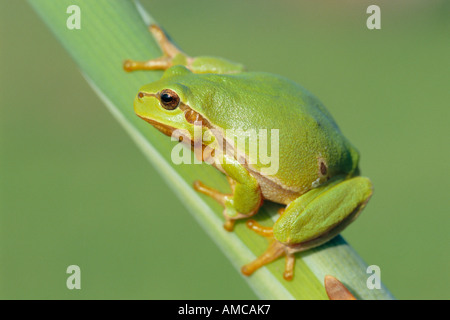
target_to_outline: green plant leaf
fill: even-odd
[[[217,203],[193,190],[192,183],[198,179],[219,190],[230,190],[223,174],[207,164],[174,165],[170,159],[171,151],[175,143],[136,116],[133,111],[132,103],[137,91],[142,85],[159,79],[161,72],[135,72],[130,74],[123,71],[122,64],[124,59],[146,60],[160,56],[162,52],[146,28],[148,24],[155,21],[146,13],[138,3],[132,1],[112,0],[29,0],[31,4],[79,66],[87,81],[154,166],[158,168],[173,190],[184,202],[187,208],[238,270],[265,250],[267,244],[266,240],[247,229],[244,223],[238,223],[234,232],[230,233],[223,229],[222,209]],[[368,276],[364,262],[342,238],[339,236],[322,246],[297,255],[294,280],[290,282],[283,280],[284,259],[280,259],[261,269],[250,277],[243,277],[261,299],[327,299],[323,284],[325,275],[330,274],[342,281],[358,299],[392,299],[391,295],[385,287],[373,290],[368,289],[366,283]],[[80,30],[69,30],[66,25],[67,14],[65,9],[74,4],[79,6],[82,13]],[[271,225],[277,216],[278,205],[269,203],[263,206],[257,216],[257,220],[262,224]]]

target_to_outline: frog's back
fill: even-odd
[[[278,157],[272,153],[272,162],[279,160],[279,163],[271,163],[272,169],[278,169],[275,174],[273,171],[266,178],[292,193],[293,198],[319,185],[334,176],[341,174],[349,174],[356,170],[358,161],[358,153],[342,134],[332,117],[320,101],[300,85],[282,77],[266,73],[252,72],[233,75],[220,75],[206,74],[197,79],[204,81],[201,92],[194,92],[193,97],[209,101],[204,103],[200,112],[214,124],[221,128],[234,129],[230,131],[226,131],[227,139],[234,139],[234,133],[237,129],[246,131],[251,130],[267,130],[267,141],[270,145],[271,130],[278,130],[279,141]],[[245,153],[248,158],[249,168],[257,174],[269,166],[261,163],[260,159],[247,142]]]

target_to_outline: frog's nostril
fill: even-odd
[[[138,91],[137,97],[140,102],[144,102],[143,101],[142,99],[146,97],[155,97],[155,94],[151,93],[148,93],[144,91],[140,91],[139,93]]]

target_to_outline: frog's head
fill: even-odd
[[[189,104],[189,100],[191,93],[189,87],[185,84],[190,82],[190,78],[195,75],[189,70],[183,66],[173,66],[166,71],[160,80],[146,85],[140,89],[134,101],[134,108],[135,112],[138,116],[151,124],[160,131],[169,136],[173,135],[175,130],[178,130],[177,134],[184,132],[183,136],[193,141],[195,127],[201,126],[205,130],[210,126],[209,122],[197,111],[192,108]]]

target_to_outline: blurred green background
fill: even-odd
[[[92,299],[99,298],[176,299],[251,299],[256,297],[239,274],[200,227],[88,86],[72,60],[25,1],[0,1],[0,299]],[[362,216],[342,234],[367,263],[380,266],[382,281],[398,299],[450,299],[449,215],[450,203],[447,188],[449,184],[450,2],[445,0],[401,1],[290,1],[286,0],[258,1],[194,1],[150,0],[141,2],[183,49],[191,55],[217,55],[244,63],[249,69],[277,73],[299,82],[322,100],[336,119],[345,135],[357,146],[362,155],[362,173],[374,180],[375,194]],[[82,290],[68,290],[66,268],[72,264],[80,265],[82,272]],[[371,3],[381,6],[382,30],[368,30],[366,9]],[[183,244],[166,238],[169,231],[183,236]]]

